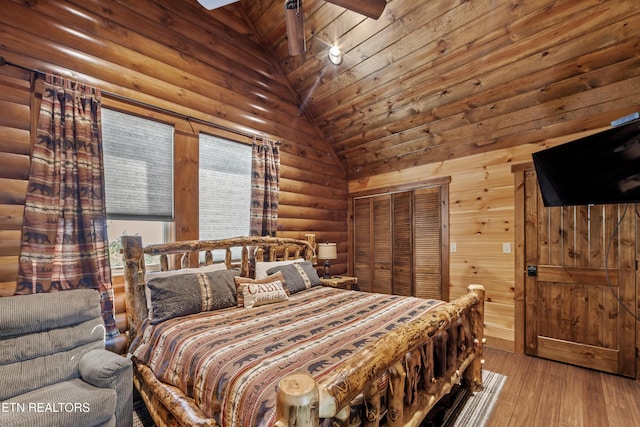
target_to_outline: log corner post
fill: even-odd
[[[305,373],[293,373],[280,380],[277,401],[276,417],[277,421],[275,425],[278,427],[315,427],[319,425],[319,390],[315,380],[309,375]]]
[[[485,290],[483,286],[478,284],[469,284],[468,291],[477,295],[478,299],[477,304],[470,314],[472,319],[472,326],[473,340],[475,348],[475,357],[472,363],[466,370],[464,374],[464,378],[470,391],[474,392],[483,390],[482,377],[482,366],[484,362],[483,356],[484,334],[484,312]]]

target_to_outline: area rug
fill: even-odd
[[[143,401],[134,392],[134,397],[138,397],[138,399],[134,398],[133,409],[133,427],[156,427]]]
[[[469,426],[480,427],[486,426],[504,385],[508,377],[503,375],[485,370],[483,370],[483,383],[484,389],[480,392],[473,393],[466,389],[460,386],[454,386],[451,393],[443,398],[433,409],[422,424],[421,427],[465,427]]]
[[[507,377],[500,374],[483,370],[483,382],[484,388],[481,392],[473,393],[462,387],[455,386],[451,393],[447,396],[431,411],[426,420],[422,423],[421,427],[484,427],[487,423],[504,385]],[[133,427],[154,427],[154,423],[141,400],[134,400],[134,422]]]

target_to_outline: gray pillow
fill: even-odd
[[[153,311],[150,323],[154,325],[169,319],[176,317],[235,306],[237,305],[234,276],[240,275],[240,271],[236,269],[202,273],[194,273],[152,278],[147,283],[150,293]]]
[[[315,269],[310,261],[304,261],[282,266],[273,267],[267,270],[267,274],[273,274],[280,271],[284,277],[285,281],[285,285],[291,295],[301,291],[321,284],[320,279]]]

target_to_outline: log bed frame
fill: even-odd
[[[480,285],[470,285],[466,295],[432,310],[424,316],[395,329],[359,351],[338,370],[317,382],[306,373],[292,373],[281,380],[277,400],[277,427],[300,427],[317,426],[321,418],[330,418],[333,426],[345,426],[357,396],[362,400],[360,417],[364,426],[418,426],[437,401],[451,390],[453,385],[460,382],[472,391],[482,391],[484,288]],[[204,250],[207,265],[213,263],[212,250],[225,250],[225,262],[228,268],[240,268],[242,276],[249,276],[252,267],[250,251],[254,261],[303,258],[315,261],[314,242],[294,239],[263,237],[242,237],[212,241],[189,241],[143,246],[140,236],[122,236],[125,277],[126,303],[130,337],[134,337],[141,322],[148,315],[144,287],[144,254],[160,255],[161,270],[168,270],[170,255],[181,255],[180,266],[186,269],[193,254]],[[157,426],[219,426],[216,421],[205,416],[192,400],[177,388],[160,382],[148,367],[134,360],[134,383]],[[388,382],[386,415],[380,411],[380,378],[386,378]],[[241,248],[241,261],[233,263],[230,248]]]

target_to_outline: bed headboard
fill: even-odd
[[[308,240],[303,240],[288,238],[266,237],[240,237],[218,240],[194,240],[144,246],[140,236],[121,236],[124,270],[127,316],[128,320],[129,340],[133,339],[140,324],[148,315],[148,311],[145,293],[145,266],[144,255],[158,255],[160,259],[160,266],[162,271],[169,270],[169,255],[179,255],[179,265],[174,269],[190,267],[192,255],[201,252],[205,252],[205,265],[210,265],[214,263],[213,251],[220,250],[225,251],[225,258],[224,262],[228,268],[239,268],[242,276],[249,277],[252,273],[255,262],[283,260],[302,258],[316,263],[315,246],[315,235],[308,235]],[[232,250],[239,247],[241,255],[239,260],[232,259]]]

